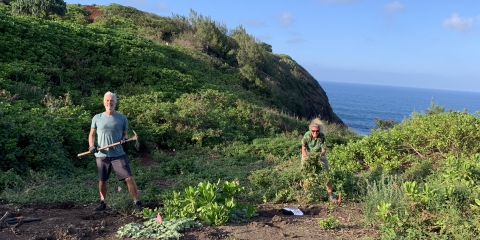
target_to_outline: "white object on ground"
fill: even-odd
[[[296,208],[289,208],[286,207],[282,209],[292,212],[293,212],[294,215],[303,215],[303,213],[300,209]]]

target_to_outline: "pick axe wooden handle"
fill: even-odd
[[[121,144],[121,142],[117,142],[106,146],[101,147],[97,149],[99,151],[108,148],[116,146]],[[133,140],[137,141],[136,145],[135,146],[138,150],[138,139],[137,135],[135,131],[133,131],[133,132],[135,136],[131,138],[126,140],[126,142],[133,141]],[[76,155],[79,157],[90,154],[90,151],[86,151],[88,152],[84,152]]]

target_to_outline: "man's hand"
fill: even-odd
[[[98,148],[94,146],[90,147],[89,148],[89,152],[92,153],[97,153],[98,152]]]
[[[120,144],[124,145],[123,144],[127,142],[127,140],[129,139],[125,138],[121,140],[120,143]]]

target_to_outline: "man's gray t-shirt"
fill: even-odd
[[[98,146],[101,147],[122,141],[123,131],[128,131],[128,122],[127,118],[123,115],[119,113],[115,112],[114,116],[108,116],[104,113],[101,113],[94,116],[92,120],[91,128],[96,129]],[[122,145],[119,145],[102,150],[95,154],[96,157],[115,157],[120,156],[125,154]]]

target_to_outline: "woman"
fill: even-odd
[[[309,131],[307,131],[302,139],[302,160],[301,162],[304,169],[304,173],[307,175],[307,179],[304,181],[303,186],[307,189],[309,180],[314,181],[320,179],[319,173],[325,176],[327,180],[326,187],[329,197],[329,201],[337,201],[336,197],[332,191],[332,183],[328,176],[328,162],[325,155],[326,153],[326,128],[324,124],[317,118],[310,123],[309,127]]]

